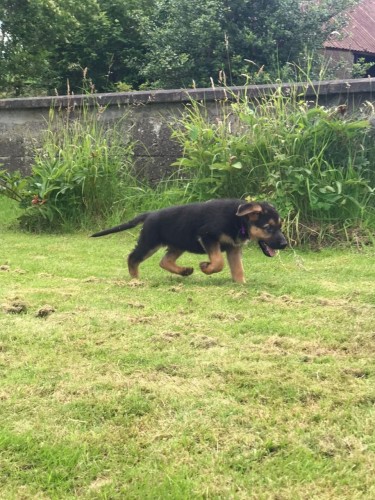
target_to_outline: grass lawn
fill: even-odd
[[[0,237],[0,404],[0,497],[6,499],[82,498],[173,499],[205,498],[264,499],[340,499],[375,498],[375,249],[361,251],[326,250],[319,253],[286,251],[268,260],[254,245],[243,251],[247,285],[233,285],[227,266],[222,273],[208,277],[198,271],[186,279],[170,275],[158,267],[161,251],[140,266],[142,282],[130,282],[123,258],[133,247],[136,231],[92,240],[85,235],[33,235],[2,229]],[[180,262],[197,267],[201,257],[185,254]]]

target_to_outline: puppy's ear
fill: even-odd
[[[257,220],[259,218],[259,214],[263,211],[262,207],[259,203],[253,202],[249,202],[251,203],[246,203],[239,206],[236,215],[239,216],[249,215],[249,219],[253,221]]]

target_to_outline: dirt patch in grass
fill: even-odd
[[[162,332],[161,334],[157,335],[152,338],[153,342],[160,342],[164,343],[165,342],[170,343],[175,341],[181,338],[181,333],[177,332],[170,331],[168,332]]]
[[[27,313],[28,306],[25,302],[17,298],[14,298],[1,305],[1,306],[3,310],[6,314],[23,314]]]
[[[138,288],[143,287],[145,286],[145,282],[137,279],[132,279],[131,281],[125,282],[121,280],[117,280],[118,285],[119,284],[121,283],[121,284],[125,283],[129,288]]]
[[[280,305],[288,305],[292,306],[297,304],[302,304],[306,301],[303,299],[297,299],[292,297],[288,295],[275,296],[268,292],[263,291],[253,300],[257,301],[262,302],[276,303]]]
[[[212,337],[204,335],[194,335],[190,342],[190,345],[196,349],[208,349],[219,345],[219,342],[217,338]]]
[[[219,311],[217,312],[210,314],[210,318],[219,320],[224,322],[231,323],[240,322],[244,320],[244,315],[240,313],[236,314]]]
[[[38,309],[35,315],[37,317],[41,318],[45,318],[49,316],[53,313],[55,312],[55,308],[53,306],[46,304]]]

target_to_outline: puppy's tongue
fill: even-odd
[[[276,250],[273,249],[269,246],[263,241],[258,241],[259,245],[265,255],[269,257],[274,257],[276,254]]]

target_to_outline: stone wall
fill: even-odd
[[[25,173],[29,172],[35,148],[40,145],[42,133],[47,127],[49,112],[51,107],[70,113],[74,117],[74,110],[80,107],[84,101],[93,109],[101,108],[100,119],[120,127],[125,138],[130,137],[136,141],[135,153],[137,169],[152,180],[158,180],[180,153],[179,147],[171,138],[171,132],[175,119],[192,99],[204,102],[210,115],[215,116],[218,112],[221,104],[231,100],[235,96],[246,94],[253,101],[272,92],[279,86],[286,94],[291,88],[290,84],[262,85],[241,87],[182,90],[168,90],[98,94],[91,96],[68,96],[6,99],[0,100],[0,161],[8,170],[20,170]],[[331,106],[347,104],[349,109],[355,112],[364,101],[375,102],[375,79],[364,79],[316,82],[311,85],[294,85],[306,100],[316,100],[318,91],[318,99],[321,104]]]

